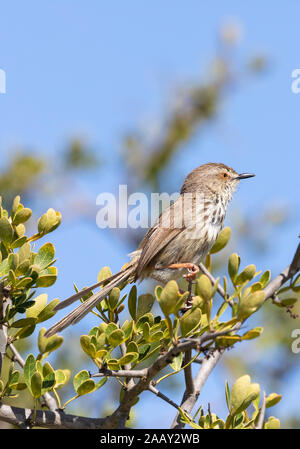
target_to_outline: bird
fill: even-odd
[[[164,284],[183,275],[189,282],[196,277],[200,270],[198,265],[207,254],[215,242],[223,226],[227,207],[240,180],[256,176],[250,173],[238,173],[232,168],[222,163],[211,162],[198,166],[187,175],[184,181],[178,198],[163,211],[153,226],[149,228],[137,249],[129,254],[130,260],[119,272],[71,296],[57,305],[54,310],[63,309],[98,287],[103,286],[99,291],[95,293],[67,315],[48,329],[44,335],[49,337],[78,322],[100,302],[106,297],[113,288],[125,283],[133,283],[148,278],[152,278]]]

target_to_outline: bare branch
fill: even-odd
[[[24,426],[29,427],[33,426],[46,428],[75,429],[105,429],[108,418],[100,419],[102,418],[92,418],[80,417],[73,415],[69,415],[59,410],[53,411],[47,411],[37,410],[34,423],[31,423],[31,420],[34,415],[34,411],[30,409],[26,409],[17,407],[13,407],[0,403],[0,420],[13,425],[24,428]]]
[[[164,400],[164,401],[168,403],[178,410],[179,408],[179,406],[173,401],[164,394],[162,393],[157,389],[150,383],[148,387],[148,390],[155,394],[157,396]]]
[[[263,398],[261,408],[258,419],[257,424],[255,428],[258,429],[263,429],[265,415],[266,407],[266,396],[264,391],[263,393]]]
[[[288,266],[273,280],[264,288],[265,296],[265,300],[266,300],[273,297],[283,284],[293,277],[299,270],[300,272],[300,244],[298,244],[298,246],[292,261],[291,265]]]
[[[117,370],[117,371],[106,369],[102,369],[99,373],[91,374],[91,377],[117,377],[136,378],[140,378],[144,377],[147,373],[147,369],[139,370]]]
[[[209,357],[204,359],[200,368],[193,382],[194,386],[194,391],[189,394],[185,391],[181,405],[182,410],[186,413],[190,414],[194,406],[205,383],[210,374],[220,359],[225,349],[220,350],[216,349]],[[171,427],[177,429],[181,429],[185,427],[185,423],[180,421],[180,414],[178,413],[175,418]]]

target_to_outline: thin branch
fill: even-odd
[[[169,404],[171,405],[178,410],[180,408],[179,405],[178,405],[164,394],[162,393],[150,383],[148,387],[148,390],[155,394],[155,395],[159,397]]]
[[[184,365],[188,365],[184,368],[184,373],[186,389],[185,391],[186,395],[193,393],[194,389],[194,384],[192,372],[192,364],[190,363],[192,356],[192,351],[190,348],[189,350],[185,352],[184,361],[183,360]]]
[[[139,370],[117,370],[117,371],[106,369],[102,369],[101,372],[93,374],[92,373],[90,377],[117,377],[136,378],[140,378],[144,377],[147,373],[147,369]]]
[[[184,393],[183,398],[181,405],[182,410],[186,413],[190,414],[194,406],[205,383],[210,374],[220,359],[224,351],[224,349],[219,350],[217,348],[208,358],[204,359],[200,368],[193,382],[194,386],[194,391],[189,394]],[[185,423],[181,422],[180,418],[180,414],[178,413],[175,418],[172,424],[171,428],[180,429],[185,428]]]
[[[264,391],[263,393],[263,398],[261,408],[258,419],[257,424],[255,428],[258,429],[263,429],[265,415],[266,407],[266,396]]]
[[[4,319],[7,307],[11,304],[11,301],[9,297],[9,292],[7,288],[5,287],[3,282],[1,282],[0,287],[0,375],[2,372],[3,363],[6,352],[8,336],[6,323],[3,323],[3,319]]]
[[[300,244],[298,244],[298,246],[292,261],[291,265],[288,266],[273,280],[264,288],[265,296],[265,300],[266,300],[273,297],[283,284],[293,277],[299,270],[300,272]]]

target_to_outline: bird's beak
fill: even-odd
[[[255,174],[245,173],[241,173],[243,174],[239,174],[237,177],[233,178],[239,180],[243,179],[250,178],[255,176]]]

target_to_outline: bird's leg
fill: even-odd
[[[167,266],[161,267],[159,268],[164,269],[180,269],[187,268],[189,273],[183,276],[184,277],[187,279],[195,279],[196,275],[200,272],[200,269],[196,264],[192,263],[174,263],[176,264],[171,264]]]
[[[161,268],[178,269],[186,268],[188,269],[188,273],[183,276],[187,279],[188,285],[188,290],[189,294],[185,302],[184,306],[181,310],[184,312],[191,308],[192,306],[192,287],[193,281],[197,275],[200,271],[200,269],[196,264],[192,263],[176,263]]]

